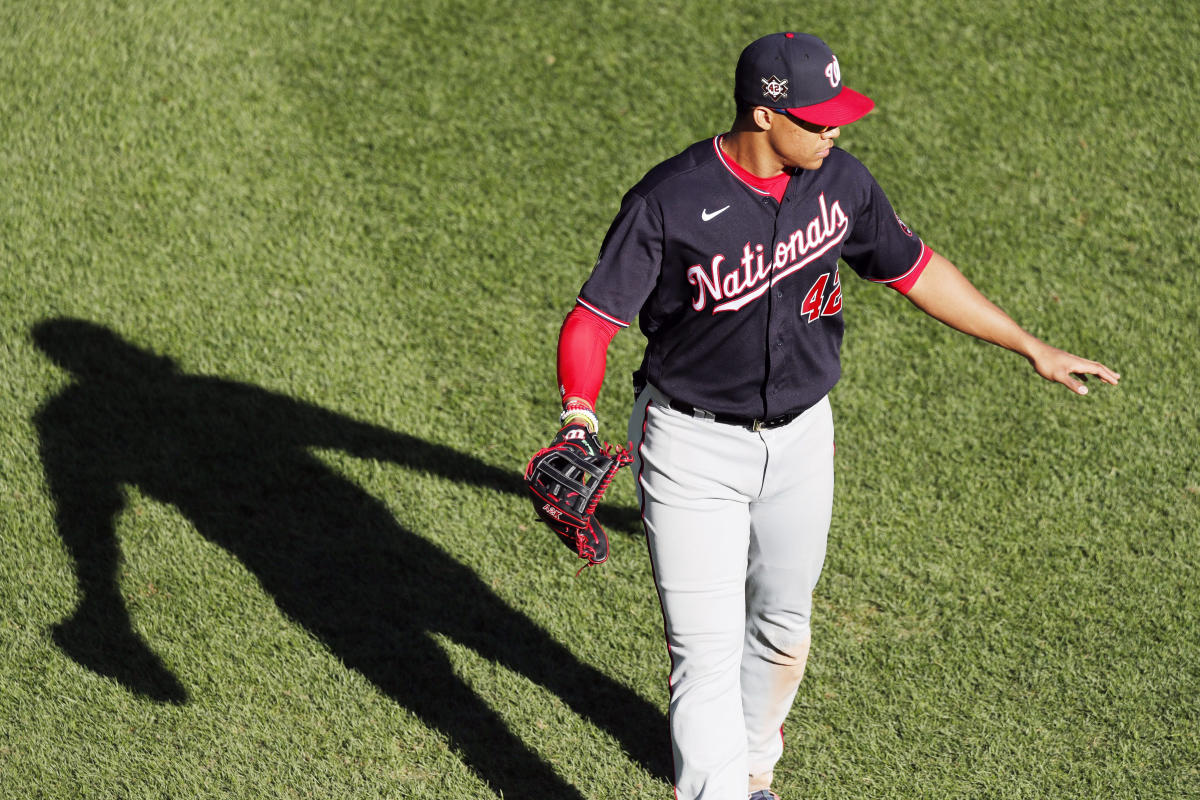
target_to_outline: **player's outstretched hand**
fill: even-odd
[[[1120,375],[1101,363],[1083,358],[1043,343],[1028,356],[1035,370],[1045,379],[1063,384],[1078,394],[1086,395],[1089,389],[1084,383],[1088,375],[1095,375],[1102,381],[1111,385],[1118,385]]]

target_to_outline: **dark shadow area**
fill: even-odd
[[[369,424],[245,383],[181,373],[172,360],[131,345],[106,328],[81,320],[57,319],[36,324],[31,334],[39,349],[73,376],[74,382],[46,403],[35,416],[46,477],[55,502],[57,529],[74,559],[81,600],[74,614],[54,628],[54,639],[74,660],[138,693],[165,702],[186,703],[188,691],[134,631],[118,587],[119,552],[113,524],[123,505],[121,486],[132,485],[151,498],[177,507],[203,536],[234,554],[258,579],[284,613],[324,642],[333,653],[450,740],[467,763],[506,797],[580,797],[459,678],[430,634],[443,634],[549,689],[579,714],[614,736],[652,775],[670,781],[668,730],[664,714],[630,690],[583,662],[528,619],[507,606],[472,571],[422,537],[402,527],[383,503],[309,454],[312,448],[332,449],[508,493],[526,494],[521,478],[451,449]]]

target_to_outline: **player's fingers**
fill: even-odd
[[[1061,383],[1069,388],[1077,394],[1084,395],[1088,394],[1088,387],[1084,385],[1083,381],[1077,378],[1071,372],[1056,378],[1057,382]]]
[[[1111,385],[1116,385],[1119,381],[1120,375],[1106,366],[1098,362],[1082,360],[1082,363],[1074,365],[1071,370],[1074,373],[1082,376],[1088,374],[1096,375],[1101,380]]]
[[[1111,385],[1117,385],[1120,379],[1120,374],[1109,368],[1101,364],[1097,366],[1100,368],[1096,374],[1105,382]]]
[[[1095,375],[1101,380],[1111,385],[1116,385],[1120,379],[1120,375],[1099,362],[1078,359],[1075,363],[1071,364],[1067,373],[1057,380],[1070,388],[1078,394],[1083,395],[1088,394],[1088,389],[1084,383],[1089,375]]]

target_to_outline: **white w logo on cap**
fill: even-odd
[[[836,56],[832,56],[832,62],[826,66],[824,73],[829,80],[832,87],[837,87],[841,81],[840,65],[838,63]]]

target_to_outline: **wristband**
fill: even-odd
[[[560,416],[560,424],[565,425],[569,419],[578,417],[583,419],[590,431],[594,433],[598,431],[599,423],[597,415],[592,411],[581,405],[577,406],[573,404],[565,408]]]

